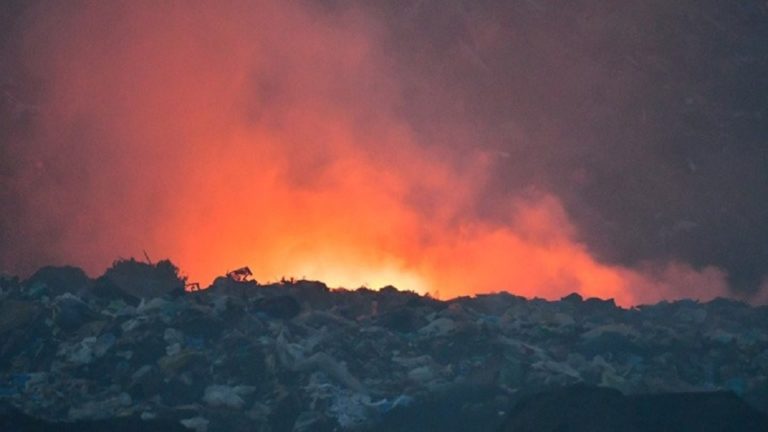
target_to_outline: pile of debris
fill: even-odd
[[[243,271],[216,280],[209,289],[188,291],[170,261],[149,264],[131,260],[118,262],[101,277],[90,280],[79,268],[46,267],[25,281],[7,277],[0,280],[0,401],[43,421],[92,421],[123,417],[168,421],[194,431],[451,430],[493,430],[499,427],[517,401],[532,391],[581,384],[613,388],[627,394],[729,390],[761,411],[768,412],[768,310],[721,298],[708,303],[681,301],[627,309],[618,308],[612,300],[584,299],[575,293],[558,301],[530,300],[504,293],[442,301],[389,287],[379,289],[333,290],[318,282],[302,280],[259,285]]]

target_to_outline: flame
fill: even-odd
[[[149,254],[170,257],[194,280],[206,283],[232,266],[249,265],[260,282],[293,276],[324,280],[331,286],[395,286],[445,298],[497,291],[551,298],[577,291],[587,296],[612,297],[625,306],[678,294],[671,281],[684,279],[712,287],[707,296],[724,291],[724,276],[714,268],[699,272],[678,263],[648,272],[600,263],[581,242],[558,198],[545,192],[509,198],[505,220],[485,220],[474,210],[491,161],[485,152],[455,154],[424,138],[400,109],[409,96],[400,71],[383,48],[385,35],[375,19],[359,11],[322,12],[296,2],[155,3],[151,4],[91,2],[80,8],[46,6],[26,35],[30,68],[41,72],[50,96],[41,105],[40,127],[27,151],[49,174],[31,173],[25,184],[30,196],[39,197],[30,209],[30,226],[55,226],[61,230],[55,243],[47,245],[55,259],[81,265],[93,273],[103,270],[115,256]],[[471,126],[446,121],[436,126],[435,142],[443,135],[480,139]]]

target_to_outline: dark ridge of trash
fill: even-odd
[[[550,430],[547,421],[559,418],[625,422],[622,430],[652,427],[642,423],[627,424],[626,411],[651,410],[662,400],[669,418],[712,402],[709,425],[729,412],[743,420],[768,411],[768,309],[722,298],[704,303],[686,300],[622,309],[611,300],[585,299],[575,293],[556,301],[523,298],[506,292],[443,301],[392,287],[353,290],[331,289],[321,282],[290,279],[264,285],[250,279],[250,270],[218,278],[208,289],[184,291],[189,285],[171,262],[146,263],[129,260],[119,261],[97,279],[84,278],[81,270],[70,267],[45,267],[28,279],[0,277],[0,402],[8,405],[2,420],[58,428],[76,424],[131,424],[139,419],[150,429],[156,420],[198,432],[235,431],[323,431],[498,430],[538,411],[555,413],[538,416],[537,430]],[[573,390],[581,401],[597,400],[580,408],[558,410],[556,402],[576,395],[556,392],[576,384],[605,390]],[[556,391],[548,396],[529,396],[545,390]],[[744,402],[758,411],[747,411]]]
[[[178,268],[168,260],[163,260],[154,264],[131,260],[118,260],[110,267],[100,279],[103,286],[108,286],[116,292],[120,292],[124,295],[136,298],[149,297],[184,292],[185,280],[178,275]]]
[[[71,293],[77,295],[84,295],[93,283],[81,268],[69,266],[58,267],[54,266],[46,266],[35,272],[29,279],[24,282],[32,290],[42,290],[47,296],[57,296],[66,293]]]
[[[689,432],[721,432],[726,431],[759,432],[768,430],[768,415],[748,405],[731,392],[669,393],[626,396],[614,389],[577,385],[533,395],[518,402],[498,432]]]

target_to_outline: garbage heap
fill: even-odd
[[[131,260],[117,262],[103,276],[92,280],[75,267],[46,267],[25,281],[7,277],[0,279],[0,400],[29,415],[51,421],[72,421],[132,417],[172,420],[192,431],[412,430],[439,427],[448,430],[494,430],[521,394],[578,383],[615,388],[626,394],[730,390],[761,411],[768,412],[768,309],[724,299],[703,303],[687,300],[626,309],[617,307],[612,300],[584,299],[575,293],[558,301],[532,300],[504,293],[442,301],[393,288],[345,290],[328,289],[323,283],[303,280],[266,284],[221,277],[206,289],[188,293],[170,261],[151,264]]]

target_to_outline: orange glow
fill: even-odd
[[[294,276],[325,280],[330,286],[391,285],[445,298],[506,290],[520,295],[556,298],[576,291],[588,296],[613,297],[623,306],[673,296],[672,281],[709,284],[708,296],[725,291],[724,275],[713,269],[698,272],[677,264],[648,273],[599,263],[581,242],[556,196],[545,193],[510,200],[507,221],[491,222],[473,216],[473,203],[485,182],[488,154],[463,157],[460,164],[421,142],[398,110],[406,95],[386,54],[379,49],[381,36],[375,21],[361,13],[324,14],[290,2],[141,3],[93,2],[80,11],[60,11],[38,19],[27,40],[34,69],[53,71],[49,84],[51,97],[41,109],[41,154],[87,155],[74,180],[67,183],[64,200],[60,188],[43,197],[51,216],[67,221],[58,256],[98,274],[117,256],[140,256],[145,249],[154,257],[171,257],[193,281],[208,282],[232,268],[248,264],[259,282]],[[461,125],[445,124],[448,133],[472,139],[473,133]]]

